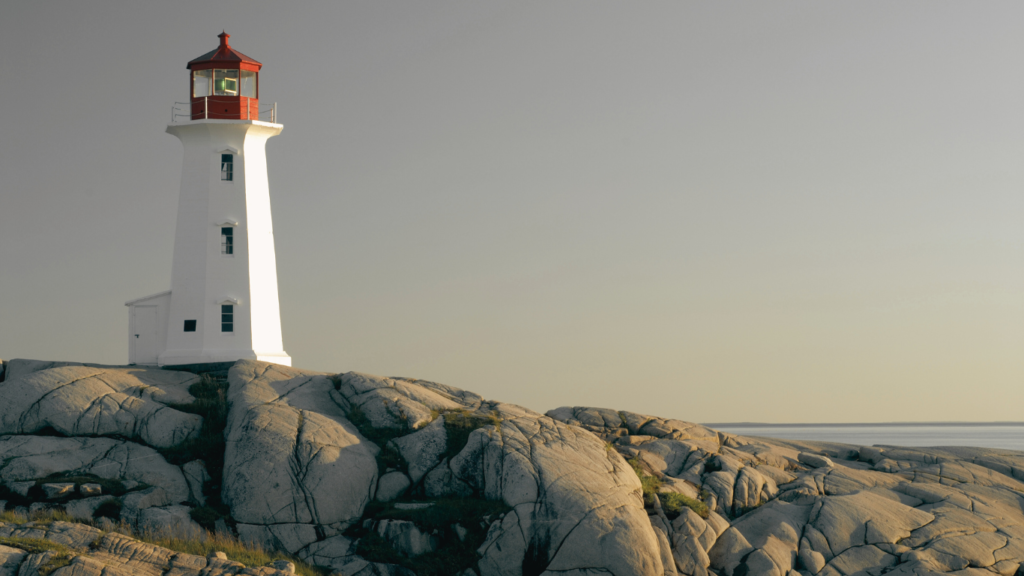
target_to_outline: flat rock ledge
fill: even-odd
[[[0,536],[6,544],[0,547],[0,576],[28,576],[43,570],[52,570],[52,576],[129,576],[134,575],[217,576],[240,575],[265,576],[288,576],[294,574],[294,566],[281,568],[276,566],[248,567],[228,559],[226,554],[218,553],[203,557],[174,551],[113,532],[108,533],[87,525],[59,521],[50,523],[0,524]],[[42,548],[41,541],[54,545],[55,550],[33,553],[29,550]],[[25,549],[19,548],[17,543],[26,541],[32,544]]]

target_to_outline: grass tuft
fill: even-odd
[[[496,410],[488,413],[471,413],[465,409],[459,409],[443,413],[445,427],[447,434],[447,448],[444,456],[450,459],[462,451],[468,442],[470,434],[477,429],[489,426],[495,426],[499,431],[502,420]]]
[[[44,509],[28,514],[12,511],[3,511],[0,515],[0,522],[21,525],[29,522],[33,522],[38,524],[47,525],[58,521],[93,525],[94,523],[78,519],[67,514],[65,511],[57,509]]]
[[[303,576],[325,576],[331,572],[327,569],[314,566],[281,552],[267,550],[258,544],[242,541],[230,535],[205,531],[192,538],[169,537],[148,532],[136,532],[123,523],[116,527],[117,532],[138,540],[180,552],[203,556],[215,551],[225,552],[230,559],[252,567],[264,566],[276,560],[286,560],[296,564],[296,574]],[[74,550],[61,544],[44,539],[0,537],[0,544],[24,550],[31,553],[41,553],[51,550],[57,553],[46,565],[52,571],[67,564],[75,554]],[[42,511],[29,514],[7,511],[0,514],[0,522],[22,525],[30,522],[42,525],[60,521],[96,526],[96,522],[88,522],[73,518],[61,511]]]
[[[286,560],[295,564],[297,576],[326,576],[332,572],[328,569],[315,566],[281,552],[267,550],[257,543],[244,542],[232,536],[221,533],[206,532],[198,537],[190,538],[171,537],[149,534],[133,534],[133,538],[178,552],[202,556],[207,556],[210,552],[219,551],[224,552],[230,560],[242,563],[248,567],[258,567],[266,565],[277,560]]]
[[[653,506],[653,496],[657,494],[661,487],[661,480],[654,476],[647,474],[641,461],[637,455],[627,461],[637,475],[641,482],[645,507]]]
[[[72,549],[64,545],[44,539],[17,537],[0,537],[0,545],[21,549],[31,554],[39,554],[50,552],[55,552],[43,565],[39,566],[37,571],[40,576],[47,576],[62,567],[69,565],[75,553]]]
[[[670,520],[678,517],[684,507],[690,508],[702,518],[707,519],[711,512],[705,503],[682,494],[671,492],[660,492],[659,497],[663,509]]]

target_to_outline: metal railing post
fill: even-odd
[[[208,119],[208,96],[204,96],[204,119]]]

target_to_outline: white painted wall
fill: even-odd
[[[169,306],[171,298],[171,291],[166,291],[161,293],[133,300],[125,303],[129,310],[129,328],[128,332],[129,364],[157,364],[159,354],[166,349]],[[155,310],[155,325],[150,328],[144,325],[142,314],[145,310]],[[153,352],[153,356],[140,357],[139,352],[149,350]]]
[[[172,265],[171,294],[167,326],[166,348],[159,356],[160,365],[229,361],[248,358],[290,365],[291,359],[283,350],[265,148],[266,139],[281,133],[282,125],[255,121],[231,120],[204,120],[169,125],[166,131],[180,138],[184,149],[182,177]],[[226,221],[237,222],[234,231],[234,255],[221,255],[221,224]],[[234,332],[221,333],[220,304],[229,300],[237,302],[234,308]],[[234,181],[222,181],[220,170],[221,153],[234,153]],[[184,332],[184,320],[197,320],[196,332]]]

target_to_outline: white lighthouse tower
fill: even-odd
[[[221,33],[219,48],[187,63],[190,71],[190,110],[182,121],[172,121],[166,130],[181,140],[184,152],[170,291],[130,301],[129,362],[135,364],[177,365],[254,359],[288,365],[292,362],[283,348],[265,146],[267,139],[280,133],[283,126],[276,122],[276,112],[270,112],[269,122],[259,120],[259,74],[262,64],[229,47],[227,33]]]

